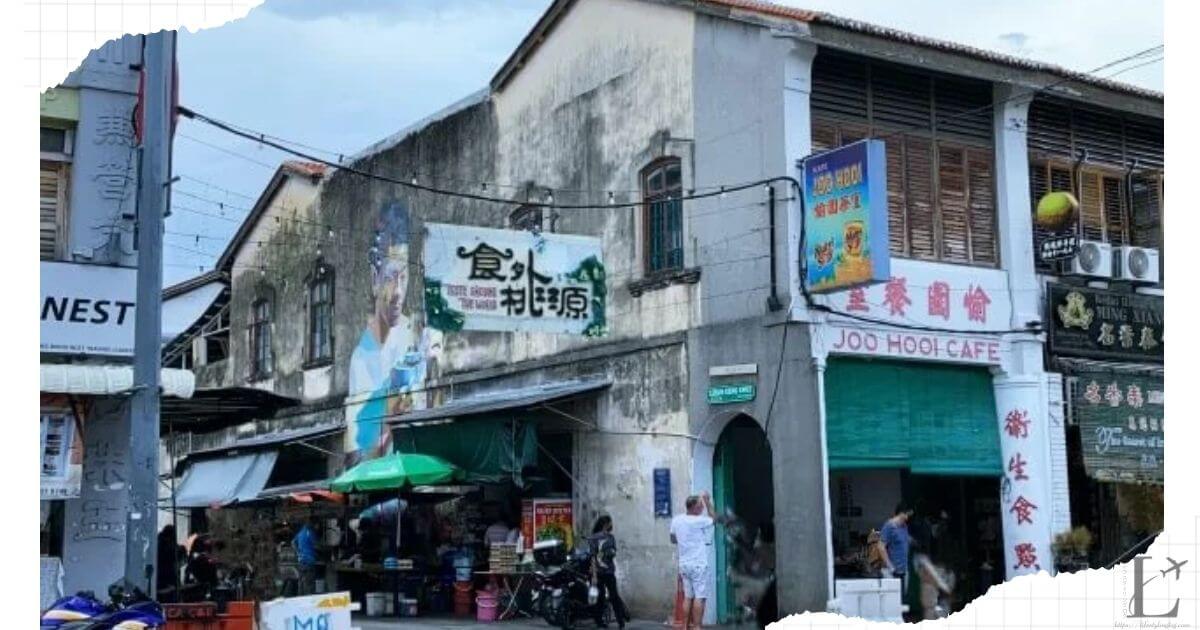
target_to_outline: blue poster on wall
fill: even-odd
[[[666,468],[656,468],[653,472],[654,498],[654,511],[655,517],[671,517],[670,477],[670,471]]]
[[[804,163],[804,204],[806,235],[804,247],[806,286],[814,293],[829,292],[887,280],[890,272],[885,144],[882,140],[867,139],[807,158]]]

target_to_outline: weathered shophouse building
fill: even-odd
[[[1161,150],[1162,96],[1052,67],[805,11],[748,1],[561,0],[551,6],[486,89],[365,150],[349,163],[355,170],[387,176],[391,182],[342,169],[326,173],[312,205],[277,225],[260,217],[261,248],[235,240],[239,263],[231,267],[229,382],[311,401],[342,413],[343,449],[353,459],[391,441],[403,448],[436,431],[487,440],[489,424],[534,426],[542,455],[570,472],[548,489],[571,491],[578,530],[602,512],[614,516],[621,542],[618,563],[623,592],[636,613],[655,616],[669,608],[675,584],[666,520],[655,513],[655,470],[667,469],[672,512],[687,494],[704,488],[753,524],[774,522],[780,613],[824,609],[835,594],[835,553],[884,520],[897,500],[934,495],[952,516],[955,561],[996,566],[994,579],[1049,566],[1050,535],[1069,524],[1058,383],[1044,364],[1042,281],[1034,267],[1029,100],[1105,106],[1133,138],[1125,146]],[[420,275],[430,223],[599,237],[606,279],[606,335],[600,336],[445,330]],[[736,191],[734,184],[801,174],[799,159],[869,135],[886,140],[892,279],[868,288],[811,298],[843,315],[807,307],[800,271],[801,205],[787,180]],[[503,204],[416,191],[405,182],[512,200]],[[724,572],[715,569],[718,617],[734,613]],[[403,376],[370,367],[371,358],[393,352]],[[1042,468],[1016,472],[1013,457]],[[612,208],[570,209],[545,205],[608,205]],[[380,256],[400,264],[381,274]],[[328,344],[328,361],[310,359]],[[726,561],[720,541],[713,566]]]

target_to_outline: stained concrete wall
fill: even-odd
[[[828,594],[827,564],[829,540],[826,534],[824,442],[818,410],[818,377],[812,361],[807,324],[795,323],[785,324],[764,317],[698,327],[688,333],[688,345],[690,433],[699,436],[692,453],[695,488],[711,490],[714,448],[724,427],[734,418],[742,414],[755,420],[766,432],[771,447],[777,557],[777,577],[780,614],[824,609]],[[710,405],[705,392],[711,384],[754,382],[757,388],[755,400],[742,404]],[[708,377],[710,367],[755,364],[757,375],[729,377]]]

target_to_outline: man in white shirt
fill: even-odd
[[[714,532],[714,514],[709,494],[703,491],[700,496],[691,495],[685,501],[686,514],[675,515],[671,522],[670,531],[671,542],[677,546],[679,574],[682,581],[685,601],[685,629],[700,628],[703,620],[707,590],[709,547],[713,544]]]

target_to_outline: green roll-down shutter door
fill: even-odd
[[[907,468],[918,474],[999,476],[1001,472],[998,430],[996,421],[991,376],[987,370],[957,366],[907,364],[898,362],[834,359],[829,361],[825,375],[826,419],[830,469],[836,470],[875,468]]]

